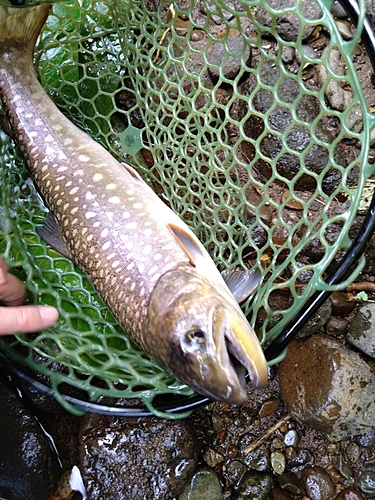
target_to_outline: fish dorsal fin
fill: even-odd
[[[54,249],[65,257],[73,261],[73,257],[61,233],[56,216],[51,210],[47,216],[45,222],[41,227],[37,228],[37,232],[42,239],[47,243]]]
[[[168,226],[171,230],[176,239],[181,247],[187,255],[189,259],[191,264],[195,267],[197,267],[205,261],[207,260],[206,253],[205,255],[204,247],[200,244],[199,240],[195,239],[190,233],[183,228],[177,225],[172,223],[168,223]]]
[[[225,276],[224,275],[224,280],[230,291],[237,302],[240,303],[249,297],[250,295],[260,282],[262,277],[262,276],[259,270],[254,268],[249,270],[234,270],[230,272]]]
[[[132,177],[143,182],[145,182],[144,181],[137,171],[132,167],[128,164],[124,162],[121,162],[122,165]]]

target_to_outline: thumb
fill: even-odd
[[[0,307],[0,335],[4,335],[18,333],[27,333],[36,332],[52,325],[58,320],[58,311],[54,307],[46,306],[18,306],[16,307]]]

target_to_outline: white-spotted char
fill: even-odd
[[[22,9],[0,7],[0,94],[12,131],[12,136],[22,151],[30,171],[51,210],[45,225],[40,232],[44,239],[62,253],[72,258],[87,275],[119,322],[138,344],[160,364],[200,393],[225,402],[239,404],[245,400],[246,394],[243,374],[237,365],[245,366],[254,385],[261,387],[267,383],[267,365],[257,338],[229,289],[203,246],[180,218],[171,211],[143,181],[132,167],[120,163],[84,132],[71,123],[57,108],[46,94],[36,78],[32,60],[35,43],[49,13],[49,5]],[[247,272],[248,283],[244,285],[240,274],[232,275],[229,281],[236,297],[242,299],[259,282],[256,273]]]

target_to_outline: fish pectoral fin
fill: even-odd
[[[60,231],[57,219],[54,213],[50,211],[47,216],[44,225],[38,228],[37,227],[37,232],[42,239],[47,243],[54,249],[65,257],[73,261],[74,261],[73,257]]]
[[[227,275],[223,276],[225,282],[236,301],[240,303],[249,297],[250,295],[260,282],[262,278],[260,271],[254,268],[249,270],[236,270],[230,271]]]
[[[189,259],[191,264],[196,268],[203,258],[206,262],[206,256],[200,243],[193,238],[192,235],[182,228],[172,223],[168,223],[168,226],[177,240],[179,244],[184,251],[187,255]]]
[[[122,165],[132,177],[144,183],[144,181],[137,171],[132,167],[128,164],[124,162],[121,162]]]

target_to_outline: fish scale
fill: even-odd
[[[169,209],[130,166],[120,163],[83,131],[71,123],[56,107],[43,90],[36,78],[32,62],[34,44],[48,14],[49,6],[41,6],[25,9],[0,8],[0,93],[13,133],[13,137],[23,153],[30,171],[51,211],[40,234],[60,252],[70,257],[86,274],[120,323],[140,346],[159,363],[197,391],[213,398],[235,403],[244,401],[246,394],[244,384],[230,358],[228,349],[249,372],[254,384],[262,387],[267,379],[267,366],[259,343],[236,301],[203,246],[182,220]]]

